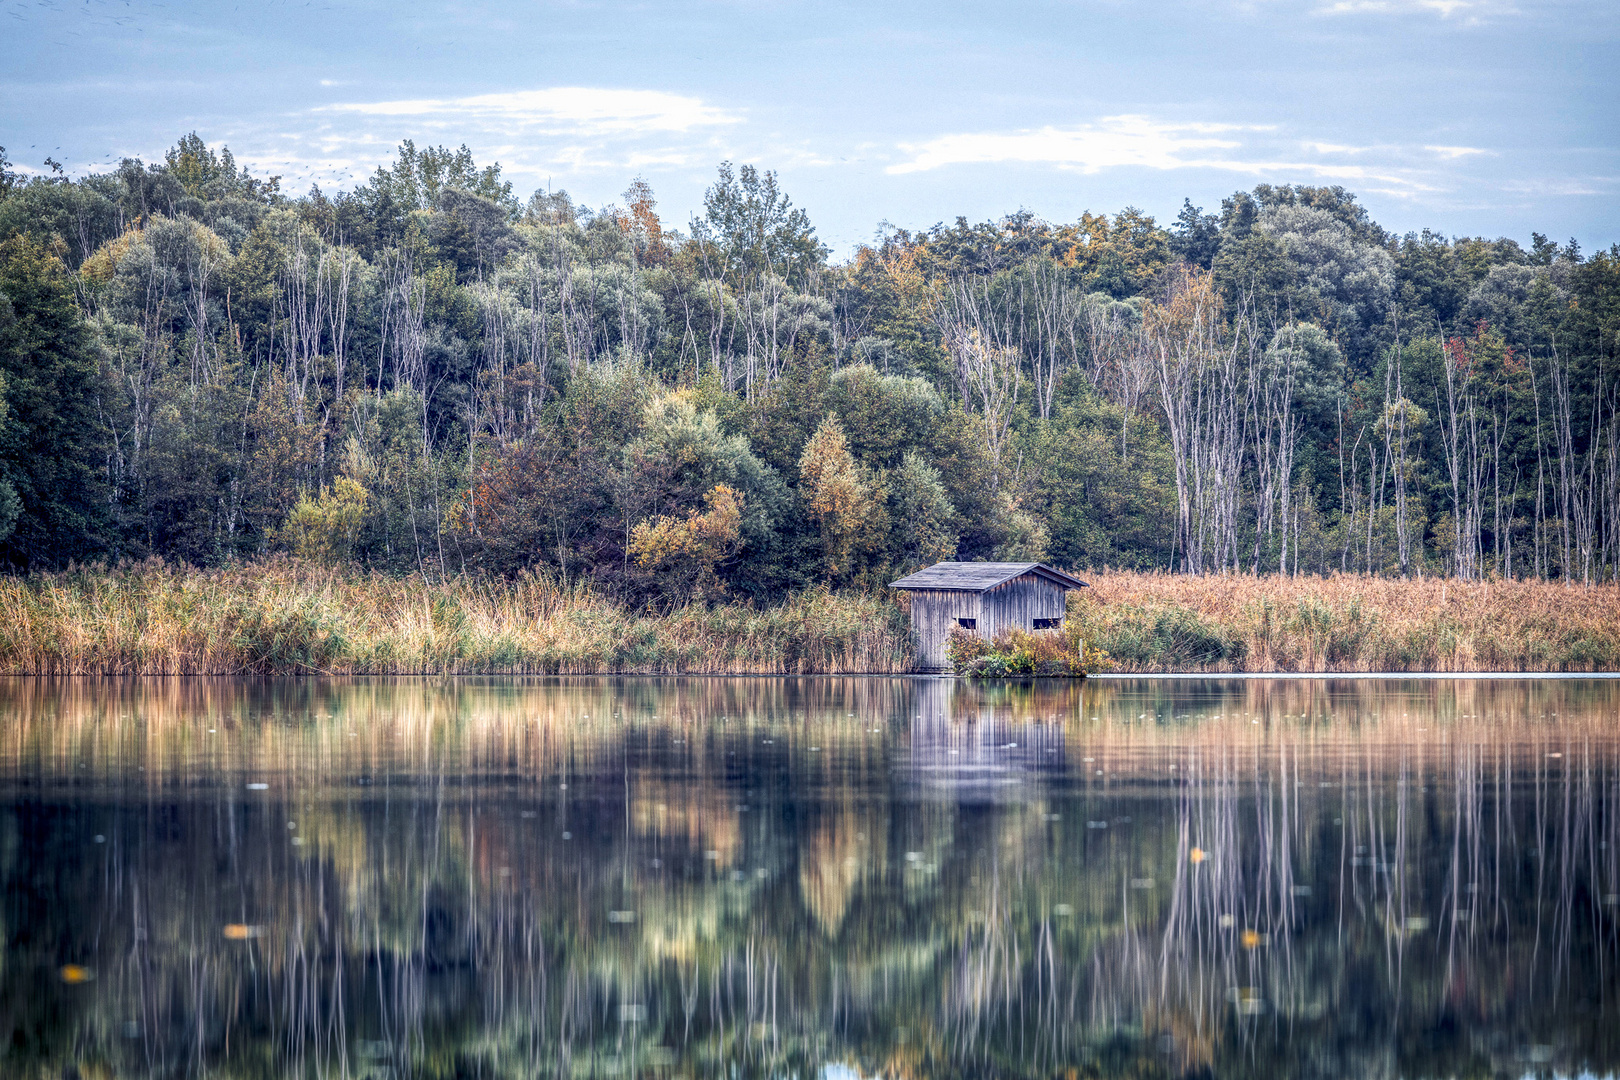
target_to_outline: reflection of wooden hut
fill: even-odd
[[[911,612],[913,632],[916,639],[919,671],[949,671],[945,648],[950,631],[960,627],[987,639],[1007,628],[1033,630],[1061,628],[1066,608],[1066,592],[1088,583],[1039,563],[942,562],[891,583],[892,587],[909,591],[912,596]]]

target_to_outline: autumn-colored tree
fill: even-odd
[[[313,499],[306,491],[290,513],[280,532],[281,538],[299,558],[329,565],[345,562],[350,558],[361,526],[369,494],[361,484],[347,476],[337,476],[330,488],[324,488]]]
[[[713,597],[724,591],[716,571],[723,562],[736,556],[742,545],[743,493],[721,483],[704,494],[705,509],[676,517],[661,515],[633,527],[629,551],[638,569],[655,577],[659,590],[674,604]]]
[[[828,415],[808,441],[800,460],[800,492],[810,516],[819,527],[826,573],[837,584],[853,578],[862,558],[879,549],[889,526],[882,483],[871,473],[857,464],[849,450],[846,435],[836,416]]]
[[[658,266],[666,262],[671,254],[665,243],[660,219],[656,212],[656,201],[651,187],[646,180],[638,177],[624,193],[630,234],[639,262],[644,266]]]

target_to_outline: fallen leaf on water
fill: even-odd
[[[223,929],[223,936],[230,940],[247,940],[263,936],[263,927],[254,925],[238,924],[226,924]]]
[[[1201,848],[1193,847],[1189,854],[1190,861],[1195,864],[1201,863],[1205,859],[1206,854]]]
[[[1260,943],[1260,936],[1255,930],[1245,930],[1242,935],[1242,945],[1247,949],[1255,949]]]
[[[59,976],[64,983],[71,985],[79,984],[91,981],[94,977],[94,971],[88,967],[72,964],[62,966],[59,970]]]

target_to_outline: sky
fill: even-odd
[[[686,225],[723,159],[771,170],[839,257],[889,225],[912,229],[1027,210],[1054,223],[1135,206],[1168,223],[1186,198],[1212,212],[1229,193],[1264,182],[1344,185],[1391,231],[1578,240],[1589,253],[1620,240],[1620,5],[1608,0],[1152,0],[1060,3],[912,2],[431,2],[0,0],[0,144],[19,171],[42,171],[49,156],[75,175],[109,168],[126,155],[153,161],[190,130],[259,174],[281,174],[285,191],[351,189],[392,158],[400,140],[469,147],[480,165],[497,160],[521,197],[547,186],[594,208],[616,201],[637,176],[652,184],[667,228]]]

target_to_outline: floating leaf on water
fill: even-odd
[[[1247,929],[1242,932],[1241,941],[1244,948],[1249,949],[1257,948],[1261,943],[1261,935],[1257,932],[1251,929]]]
[[[1218,925],[1223,929],[1231,929],[1235,924],[1235,917],[1229,914],[1219,916]]]
[[[1206,852],[1202,849],[1198,847],[1193,847],[1189,853],[1189,860],[1195,864],[1201,863],[1206,857]]]
[[[88,967],[74,964],[62,965],[58,972],[60,978],[63,983],[70,985],[82,984],[93,980],[95,976],[94,970]]]
[[[253,791],[261,791],[268,790],[269,785],[267,783],[257,782],[246,784],[247,789]]]
[[[264,928],[258,925],[238,924],[226,924],[223,928],[223,936],[230,940],[248,940],[261,937],[264,933]]]

